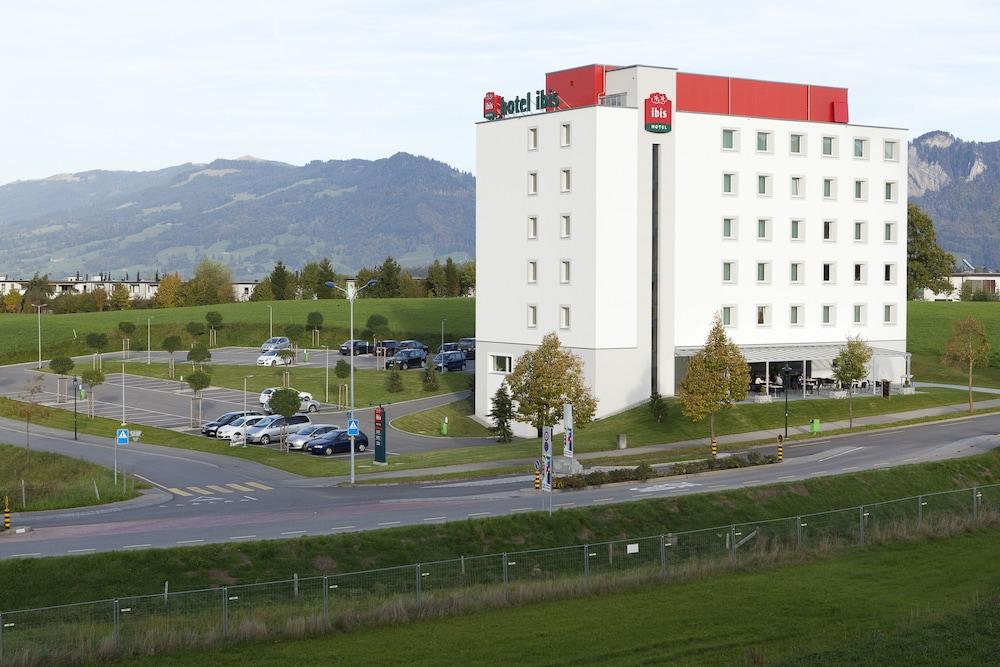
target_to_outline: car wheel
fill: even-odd
[[[408,370],[410,367],[409,362],[403,362],[405,363],[401,364],[403,370]]]
[[[362,442],[357,444],[356,449],[358,452],[362,452],[366,451],[367,447],[367,444]]]
[[[332,456],[334,452],[333,453],[333,448],[329,446],[326,446],[323,451],[326,456]]]
[[[310,404],[308,408],[308,413],[313,413],[317,412],[318,408],[315,404]]]
[[[270,443],[270,439],[268,435],[264,434],[265,435],[262,435],[260,439],[260,443],[263,445],[267,445]]]

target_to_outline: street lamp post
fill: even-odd
[[[329,346],[324,344],[325,352],[325,403],[329,403]]]
[[[37,369],[42,369],[41,338],[41,320],[40,316],[41,310],[44,306],[44,304],[32,304],[37,313],[37,330],[38,352],[38,362]]]
[[[785,418],[784,431],[784,438],[787,439],[788,435],[788,405],[789,383],[789,373],[793,370],[788,364],[787,361],[781,370],[784,375],[784,383],[783,390],[785,402],[785,409],[784,414]]]
[[[247,415],[248,408],[247,403],[248,389],[247,384],[247,380],[254,377],[254,375],[245,375],[243,379],[244,381],[244,394],[243,406],[244,408],[243,413],[244,419]]]
[[[444,344],[444,325],[447,318],[442,318],[441,323],[441,344],[439,350],[440,354],[444,352],[443,348]]]
[[[151,317],[147,317],[147,365],[151,365]]]
[[[355,279],[348,279],[343,289],[330,281],[325,282],[326,287],[337,289],[344,293],[349,303],[349,325],[350,329],[349,338],[351,342],[350,347],[350,406],[349,419],[353,418],[355,406],[354,367],[355,346],[354,341],[354,301],[360,292],[376,284],[378,280],[372,279],[360,288],[356,287]],[[350,436],[350,485],[355,484],[355,449],[354,436]]]
[[[77,419],[77,399],[79,394],[80,382],[78,377],[74,377],[71,386],[74,397],[74,440],[78,440]]]
[[[127,423],[126,418],[126,412],[125,389],[125,378],[126,366],[123,360],[122,365],[122,427],[125,427]]]
[[[273,338],[273,309],[271,305],[268,305],[269,315],[269,338]]]

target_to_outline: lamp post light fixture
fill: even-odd
[[[78,440],[77,419],[77,400],[79,395],[80,385],[80,381],[78,377],[74,376],[71,386],[74,397],[74,440]]]
[[[784,375],[784,381],[783,390],[785,402],[785,406],[784,415],[785,419],[784,430],[784,438],[787,439],[788,435],[788,411],[789,377],[790,372],[793,370],[786,362],[781,370]]]
[[[345,287],[341,288],[331,281],[325,283],[325,287],[339,290],[344,294],[349,303],[350,375],[350,409],[348,419],[354,418],[355,400],[354,375],[354,358],[355,354],[354,335],[354,302],[358,294],[362,291],[373,286],[377,283],[377,279],[371,279],[360,288],[356,287],[356,282],[353,278],[345,281]],[[355,453],[354,436],[350,436],[350,485],[355,484]]]

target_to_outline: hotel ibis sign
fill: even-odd
[[[645,112],[645,130],[654,133],[666,133],[671,131],[672,119],[672,102],[665,94],[654,92],[645,100],[644,110]]]
[[[523,96],[519,96],[508,100],[493,92],[488,92],[484,97],[484,107],[483,116],[488,120],[496,120],[507,116],[535,111],[541,111],[558,108],[560,103],[559,94],[555,91],[536,90],[533,97],[530,91]]]

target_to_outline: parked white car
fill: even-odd
[[[301,403],[298,412],[316,413],[322,406],[315,400],[310,392],[298,392]],[[280,389],[280,387],[271,387],[263,390],[259,397],[259,402],[265,412],[271,415],[270,400],[274,392]]]
[[[286,358],[282,358],[281,354],[282,350],[274,349],[263,353],[256,359],[256,365],[261,366],[268,366],[275,367],[279,365],[290,365],[291,361],[291,357]]]
[[[237,442],[243,440],[247,428],[255,425],[266,416],[264,415],[254,415],[236,419],[235,421],[219,428],[216,432],[216,438]]]

